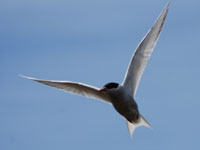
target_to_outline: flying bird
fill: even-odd
[[[130,136],[131,136],[136,128],[140,126],[145,126],[151,128],[150,124],[144,118],[140,113],[135,98],[136,92],[143,72],[156,44],[164,23],[168,11],[169,1],[168,2],[153,26],[144,37],[136,49],[131,59],[126,73],[123,82],[120,84],[112,82],[104,85],[103,88],[98,88],[85,84],[76,82],[66,81],[44,80],[34,78],[21,75],[23,77],[53,87],[63,90],[67,92],[84,96],[95,99],[101,100],[108,103],[113,105],[116,111],[123,116],[126,120]]]

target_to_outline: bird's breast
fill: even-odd
[[[133,98],[128,96],[127,97],[121,96],[123,97],[115,97],[115,98],[113,97],[112,103],[117,112],[118,112],[128,120],[131,122],[133,122],[137,121],[139,113],[137,104],[136,103]]]

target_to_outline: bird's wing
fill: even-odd
[[[150,30],[142,40],[136,49],[134,54],[133,55],[127,70],[123,83],[124,86],[128,87],[131,91],[134,97],[135,97],[136,92],[140,81],[141,77],[146,65],[149,58],[157,42],[158,38],[163,26],[168,10],[169,2],[171,1],[168,1],[168,2],[160,15],[153,26]]]
[[[105,102],[111,103],[107,95],[102,92],[99,92],[99,89],[95,87],[90,86],[85,84],[73,82],[67,81],[59,81],[47,80],[43,80],[34,78],[21,75],[23,77],[40,83],[53,87],[75,94],[84,96],[95,99],[102,100]]]

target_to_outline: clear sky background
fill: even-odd
[[[83,82],[94,86],[101,87],[106,83],[112,81],[121,83],[133,52],[139,42],[153,24],[168,0],[28,0],[0,0],[0,7],[0,110],[0,150],[93,150],[111,149],[118,150],[178,150],[199,149],[200,129],[200,45],[200,0],[172,0],[166,22],[157,45],[143,75],[136,97],[140,111],[150,123],[153,129],[143,127],[137,128],[131,139],[124,119],[111,106],[101,102],[68,93],[19,77],[19,74],[45,79],[64,80]]]

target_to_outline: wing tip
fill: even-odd
[[[171,0],[168,0],[168,1],[165,6],[162,12],[162,13],[165,12],[164,15],[165,13],[165,17],[168,12],[169,6],[171,2]]]
[[[171,0],[168,0],[168,1],[165,5],[160,14],[156,20],[154,24],[155,25],[157,21],[158,23],[158,20],[163,20],[163,22],[164,22],[168,13],[168,11],[170,3]]]
[[[37,81],[36,80],[38,79],[34,78],[20,74],[17,76],[24,78],[31,80]]]
[[[156,20],[155,24],[154,25],[160,20],[162,20],[163,24],[162,22],[161,29],[164,24],[166,17],[167,16],[170,3],[171,0],[168,0],[168,1],[165,6],[161,12],[159,16]]]

